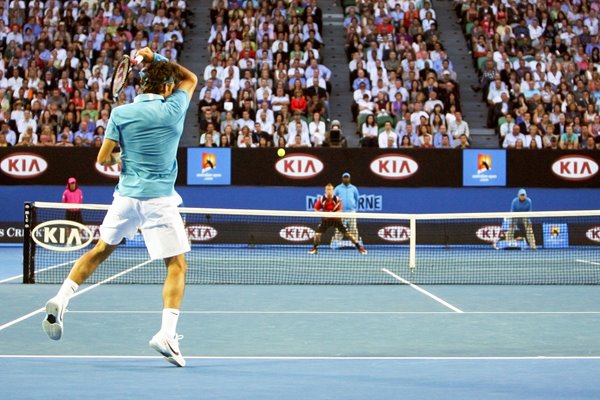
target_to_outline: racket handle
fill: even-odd
[[[143,61],[143,56],[139,55],[137,55],[134,60],[135,60],[135,65],[141,64]]]

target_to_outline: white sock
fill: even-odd
[[[58,292],[56,297],[63,301],[65,306],[73,295],[78,289],[79,285],[70,279],[68,277],[63,283]]]
[[[162,312],[162,321],[161,330],[166,333],[170,337],[175,337],[176,333],[176,328],[180,311],[177,309],[169,308],[165,308]]]

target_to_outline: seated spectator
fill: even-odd
[[[15,146],[18,147],[28,147],[36,145],[32,142],[32,139],[30,135],[26,133],[22,135],[21,134],[19,141]]]
[[[8,141],[7,143],[6,137],[4,133],[0,132],[0,147],[8,147],[12,146]]]
[[[308,124],[310,139],[314,147],[321,147],[325,139],[325,135],[326,127],[325,123],[321,119],[321,115],[318,111],[312,114],[312,121]]]
[[[385,121],[383,129],[378,135],[378,147],[383,148],[398,148],[398,136],[394,130],[390,121]]]
[[[465,149],[470,147],[470,142],[469,144],[468,138],[466,134],[461,134],[459,137],[459,138],[455,145],[455,148],[461,149]],[[521,138],[517,140],[521,142],[521,147],[523,142]]]
[[[305,97],[304,96],[302,90],[296,90],[294,93],[294,97],[291,99],[290,104],[290,110],[293,112],[299,111],[301,114],[305,115],[306,113],[308,104]]]
[[[199,141],[199,145],[202,147],[214,147],[219,146],[219,140],[220,138],[219,131],[216,130],[214,124],[212,123],[208,123],[205,131],[201,133]],[[210,136],[211,144],[210,146],[205,146],[207,139],[208,136]]]
[[[296,134],[291,140],[286,143],[286,147],[293,148],[303,148],[310,147],[310,145],[306,144],[303,140],[301,135],[300,134]]]
[[[378,147],[378,126],[376,122],[374,114],[370,114],[363,123],[361,129],[361,138],[360,142],[362,147]]]
[[[413,143],[412,143],[409,135],[405,135],[401,138],[399,147],[402,148],[412,148],[414,147]],[[387,147],[393,148],[399,146],[395,146],[396,142],[389,138],[389,144]]]
[[[514,125],[511,133],[506,135],[502,144],[502,147],[506,149],[512,149],[516,147],[518,141],[524,142],[525,136],[520,132],[520,128],[521,129],[519,125]]]
[[[565,132],[560,137],[558,145],[560,149],[575,149],[579,148],[579,135],[574,132],[574,128],[572,124],[566,126]]]

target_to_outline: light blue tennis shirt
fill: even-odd
[[[356,186],[350,184],[346,185],[342,183],[335,187],[334,194],[340,198],[342,202],[342,210],[346,212],[356,212],[359,204],[359,192]]]
[[[532,207],[532,203],[531,199],[527,197],[524,201],[520,201],[519,197],[515,197],[512,202],[511,205],[511,212],[526,212],[533,211]]]
[[[119,143],[121,150],[122,169],[116,190],[120,195],[135,198],[151,198],[172,196],[175,192],[174,187],[178,169],[176,156],[179,142],[183,132],[184,120],[189,104],[188,94],[182,90],[178,90],[166,98],[156,94],[141,94],[135,97],[133,103],[120,106],[113,110],[108,122],[105,137]]]

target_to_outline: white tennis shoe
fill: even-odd
[[[179,341],[184,336],[176,334],[174,338],[169,338],[164,332],[160,331],[149,341],[150,347],[163,355],[168,362],[179,367],[184,367],[186,364],[185,360],[182,355],[179,348]]]
[[[59,301],[55,298],[51,298],[45,305],[46,315],[45,319],[42,322],[42,327],[44,331],[50,339],[55,340],[60,340],[62,336],[63,332],[63,316],[65,309],[63,303]]]

